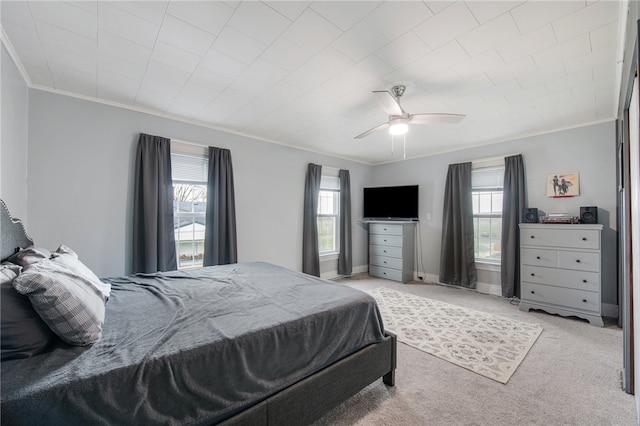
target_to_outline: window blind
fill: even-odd
[[[504,174],[504,167],[493,167],[489,168],[484,168],[472,170],[471,177],[473,190],[484,190],[501,189],[503,188]]]
[[[340,182],[339,177],[334,176],[322,175],[320,185],[321,189],[334,190],[339,190],[340,186]]]
[[[207,182],[208,162],[208,158],[201,156],[187,155],[172,153],[171,156],[172,179],[176,181],[193,182]]]

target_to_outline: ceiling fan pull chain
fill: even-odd
[[[407,159],[406,158],[406,135],[403,135],[403,160]]]

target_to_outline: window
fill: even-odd
[[[500,165],[486,166],[472,169],[472,192],[474,235],[474,252],[476,262],[499,264],[501,259],[502,204],[503,194],[504,162],[501,158]]]
[[[321,256],[324,255],[337,254],[339,250],[339,195],[340,183],[337,170],[327,168],[323,168],[323,174],[321,178],[320,190],[318,200],[318,215],[317,220],[318,232],[319,252]]]
[[[207,199],[207,180],[208,160],[206,156],[191,154],[171,153],[173,190],[174,201],[173,206],[176,249],[179,269],[203,266],[206,207]]]

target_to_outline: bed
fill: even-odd
[[[396,337],[385,332],[375,300],[358,290],[266,263],[255,262],[213,267],[102,279],[110,288],[100,339],[89,346],[75,346],[56,337],[44,351],[30,357],[2,360],[1,424],[199,424],[255,425],[309,424],[380,377],[386,385],[393,386],[396,361]],[[34,246],[20,222],[12,218],[2,202],[2,250],[0,258],[4,261],[21,247]]]

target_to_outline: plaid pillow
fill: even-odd
[[[85,278],[75,273],[65,266],[57,264],[49,260],[43,260],[26,267],[20,275],[13,280],[13,287],[20,293],[28,297],[35,310],[54,333],[67,343],[80,346],[90,345],[98,341],[101,337],[105,314],[105,303],[101,293]]]
[[[110,284],[104,283],[86,266],[80,261],[77,254],[70,248],[64,245],[60,245],[56,251],[51,253],[51,261],[64,266],[71,270],[74,273],[88,280],[95,289],[101,294],[104,301],[107,302],[110,294],[111,288]]]

